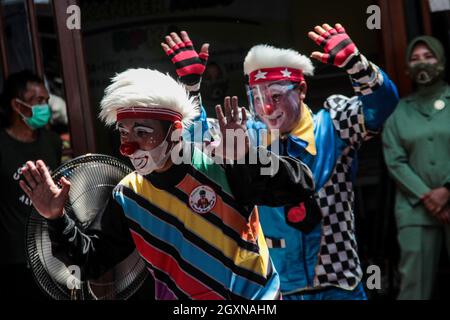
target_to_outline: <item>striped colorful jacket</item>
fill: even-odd
[[[261,165],[217,165],[197,148],[193,148],[191,163],[172,166],[168,171],[142,176],[134,172],[125,177],[112,192],[114,200],[105,213],[121,211],[114,220],[123,220],[129,229],[134,244],[154,278],[155,299],[279,299],[280,280],[271,260],[260,224],[256,204],[277,205],[284,203],[297,203],[312,195],[313,185],[310,170],[299,161],[288,157],[279,157],[267,152],[279,162],[278,172],[271,176],[260,176]],[[102,238],[109,239],[114,235],[108,235],[108,225],[97,224],[97,232],[79,233],[81,241],[70,249],[79,253],[71,256],[84,263],[86,255],[75,248],[83,246],[97,250],[87,263],[103,266],[119,261],[118,252],[128,252],[117,247],[119,235],[115,235],[116,254],[113,259],[107,245],[98,243]],[[85,265],[85,273],[96,275],[106,269]],[[66,231],[66,242],[72,233]],[[111,209],[116,206],[122,210]]]

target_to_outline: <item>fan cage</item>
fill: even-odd
[[[60,260],[52,255],[52,245],[49,237],[47,221],[33,207],[27,226],[27,249],[28,259],[32,269],[34,277],[41,289],[54,299],[61,300],[77,299],[82,300],[107,300],[116,299],[121,300],[130,298],[141,286],[147,277],[148,273],[144,262],[136,250],[129,256],[98,279],[80,281],[78,289],[69,289],[68,280],[73,279],[69,267]],[[107,155],[95,154],[89,154],[72,159],[55,170],[52,177],[56,184],[61,187],[59,181],[63,176],[71,182],[69,198],[65,205],[65,211],[75,222],[77,226],[83,231],[87,229],[104,203],[111,195],[112,190],[120,180],[132,171],[128,166],[118,159]]]

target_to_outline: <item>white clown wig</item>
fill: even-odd
[[[261,45],[256,45],[250,49],[244,61],[244,73],[247,75],[256,70],[266,68],[285,67],[302,70],[303,74],[310,76],[314,74],[314,66],[309,58],[292,49],[284,49],[278,48],[268,45],[263,44]]]
[[[104,97],[101,102],[101,110],[98,117],[108,125],[113,125],[116,121],[118,109],[130,107],[140,107],[165,109],[177,112],[181,115],[183,127],[188,128],[192,122],[200,113],[200,108],[197,101],[193,97],[189,97],[188,92],[182,84],[178,82],[168,75],[152,69],[139,68],[137,69],[130,69],[118,74],[112,79],[112,83],[106,88]]]

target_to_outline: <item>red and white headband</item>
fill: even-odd
[[[162,120],[174,122],[178,121],[180,122],[182,121],[182,117],[181,113],[171,110],[163,108],[157,108],[137,106],[131,106],[133,107],[120,108],[117,112],[117,121],[125,119],[147,119]]]
[[[264,82],[286,80],[294,82],[301,82],[305,80],[302,70],[298,69],[291,68],[285,67],[275,67],[271,68],[266,68],[258,69],[249,73],[249,84],[250,86],[259,84]]]

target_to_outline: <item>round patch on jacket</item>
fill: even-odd
[[[440,111],[441,110],[445,108],[445,106],[446,106],[444,101],[440,99],[439,99],[434,102],[434,107],[435,109]]]
[[[216,203],[216,194],[214,190],[210,187],[205,185],[202,185],[195,188],[191,193],[189,197],[189,204],[192,210],[200,214],[205,214],[212,210],[212,209]]]
[[[303,221],[306,217],[306,211],[305,207],[303,203],[300,203],[299,206],[291,208],[288,212],[288,215],[287,215],[289,222],[294,223],[298,223]]]

